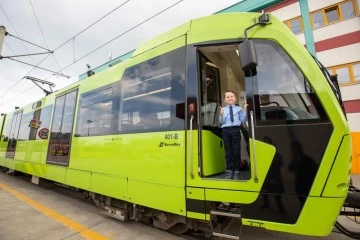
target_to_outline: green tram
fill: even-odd
[[[76,188],[103,209],[103,213],[119,219],[149,220],[154,226],[171,231],[201,230],[211,232],[214,236],[236,237],[224,229],[226,220],[238,221],[243,224],[279,231],[308,235],[324,236],[331,232],[348,192],[351,157],[351,138],[338,89],[312,57],[281,21],[267,14],[249,13],[231,13],[214,15],[193,20],[184,24],[140,45],[129,59],[47,96],[38,101],[1,117],[0,165],[10,171],[19,171],[32,175],[33,179],[46,179]],[[219,107],[223,105],[223,94],[228,88],[239,94],[239,99],[245,98],[248,105],[249,167],[241,172],[241,180],[227,180],[223,178],[225,169],[224,151],[218,119]]]

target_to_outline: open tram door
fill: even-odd
[[[246,103],[251,107],[247,110],[248,120],[239,127],[235,127],[241,137],[240,146],[241,151],[239,161],[240,168],[235,170],[240,170],[240,179],[225,179],[231,181],[236,180],[258,182],[258,178],[259,172],[257,167],[256,156],[262,158],[267,159],[267,163],[261,167],[261,174],[265,175],[275,151],[274,146],[261,142],[253,141],[252,125],[249,121],[254,120],[253,101],[254,97],[253,90],[253,84],[251,81],[251,77],[248,71],[243,71],[240,61],[239,43],[238,42],[198,46],[197,50],[199,87],[198,97],[199,111],[198,115],[199,131],[199,152],[198,173],[203,179],[224,180],[226,167],[224,143],[222,139],[222,129],[219,120],[219,115],[220,107],[225,107],[224,97],[224,93],[229,90],[234,92],[236,96],[236,104],[243,108]],[[260,152],[256,151],[256,145],[262,145],[257,149],[262,149]],[[246,55],[249,50],[242,48]]]

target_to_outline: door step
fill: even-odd
[[[242,227],[242,218],[240,213],[231,211],[216,210],[212,210],[211,212],[210,210],[210,222],[213,235],[214,236],[230,239],[234,239],[239,240],[240,238],[241,231]],[[234,231],[231,227],[235,224],[239,225],[237,229]],[[240,221],[240,226],[239,224]]]

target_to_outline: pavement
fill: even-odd
[[[7,240],[76,240],[85,239],[102,240],[106,239],[119,240],[131,240],[135,239],[148,240],[173,240],[188,239],[190,238],[180,237],[158,229],[133,221],[122,222],[112,218],[100,214],[100,210],[93,205],[84,202],[67,195],[59,193],[49,188],[38,186],[17,177],[11,176],[4,173],[0,173],[0,240]],[[337,232],[332,232],[329,236],[323,237],[313,237],[270,231],[264,229],[245,226],[242,231],[241,240],[263,239],[268,240],[317,240],[321,239],[334,240],[344,240],[349,238]],[[343,219],[343,223],[354,230],[360,231],[360,225],[353,222],[348,219]],[[360,175],[353,175],[354,184],[360,188]]]

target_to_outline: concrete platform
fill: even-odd
[[[131,221],[123,222],[116,220],[100,214],[100,210],[93,205],[84,202],[44,187],[35,185],[13,176],[10,176],[4,173],[0,173],[0,240],[61,240],[65,239],[70,240],[91,239],[95,240],[112,239],[131,240],[135,239],[150,240],[163,240],[189,239],[184,237],[179,237],[155,228],[147,226],[141,223]],[[343,235],[335,232],[326,237],[309,237],[264,230],[259,228],[244,227],[241,239],[246,240],[254,239],[281,240],[289,239],[308,240],[322,239],[339,240],[350,239]],[[360,186],[360,175],[356,175],[354,179],[357,186]],[[360,225],[354,224],[354,228],[360,228]]]

